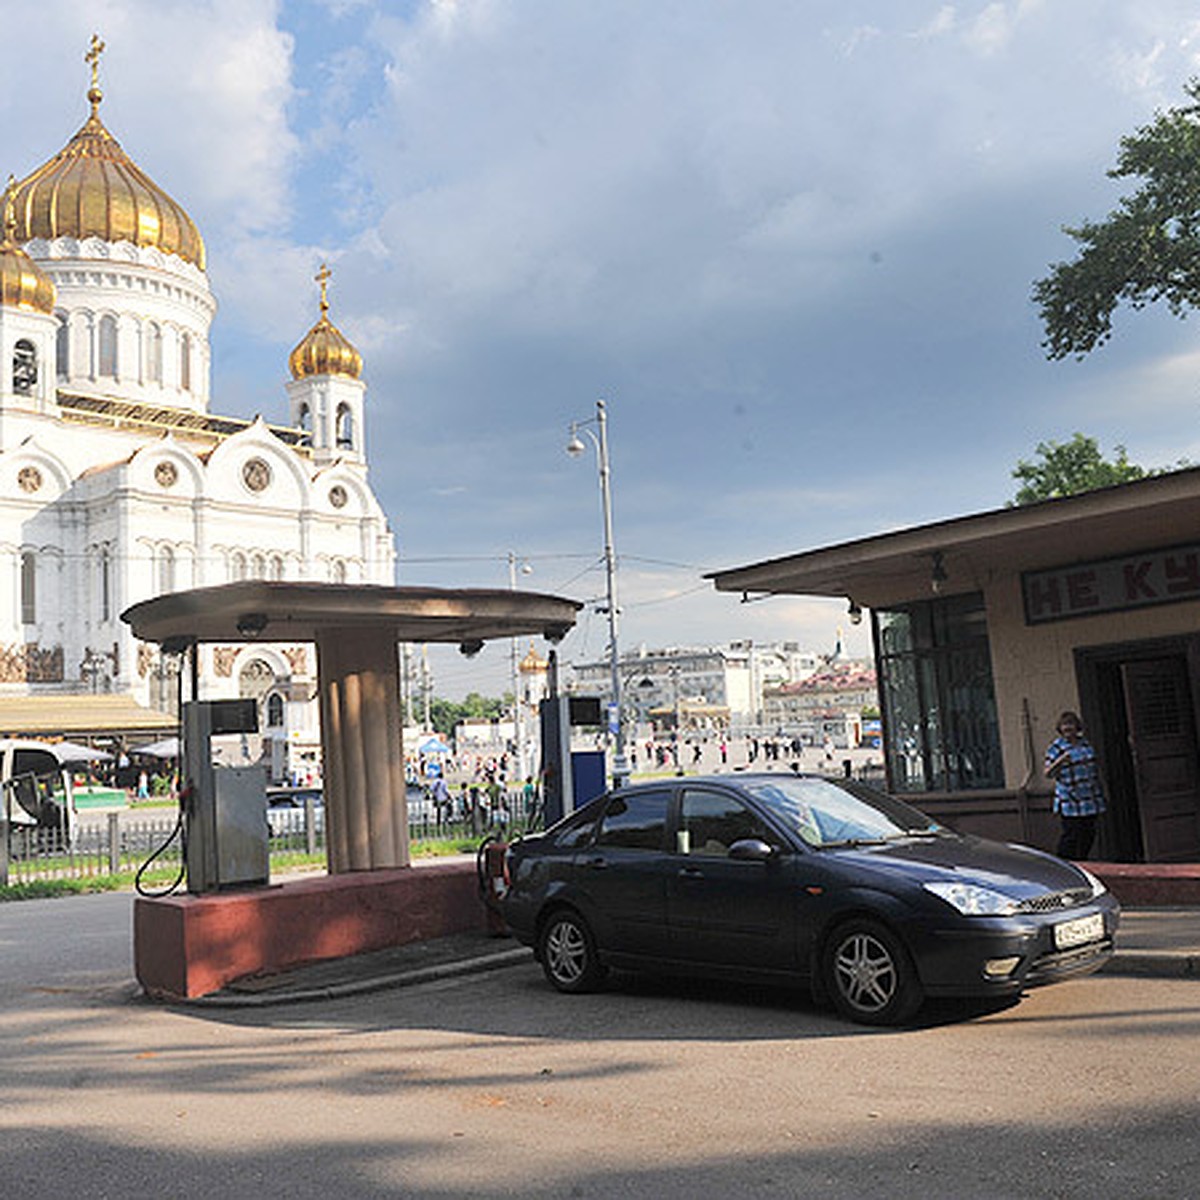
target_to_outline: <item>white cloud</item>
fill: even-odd
[[[958,12],[956,6],[947,4],[940,7],[935,15],[913,35],[919,38],[937,38],[950,33],[958,27]]]

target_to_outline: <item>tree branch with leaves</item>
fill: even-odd
[[[1076,494],[1132,481],[1160,472],[1150,471],[1128,460],[1125,446],[1115,446],[1116,459],[1112,461],[1103,458],[1096,439],[1077,432],[1069,442],[1048,441],[1039,443],[1035,450],[1039,461],[1019,460],[1011,475],[1022,484],[1010,504],[1019,506]]]
[[[1114,179],[1141,179],[1142,184],[1102,221],[1064,228],[1082,247],[1075,260],[1054,264],[1049,275],[1035,283],[1032,295],[1038,305],[1047,337],[1042,344],[1049,358],[1082,357],[1111,337],[1113,312],[1124,302],[1135,310],[1161,300],[1181,319],[1189,309],[1200,307],[1200,79],[1193,79],[1183,88],[1193,103],[1159,113],[1152,123],[1121,139],[1117,165],[1107,174]]]

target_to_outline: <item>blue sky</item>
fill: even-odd
[[[1011,466],[1043,440],[1084,431],[1152,466],[1200,456],[1196,406],[1200,351],[1196,324],[1153,310],[1119,316],[1114,341],[1082,363],[1045,361],[1030,284],[1074,248],[1059,227],[1109,212],[1121,190],[1106,176],[1121,137],[1183,99],[1182,83],[1200,71],[1200,12],[1182,0],[1046,0],[949,4],[889,1],[447,0],[439,1],[98,0],[83,13],[72,0],[9,1],[4,22],[12,54],[0,98],[6,170],[23,176],[58,149],[86,116],[84,51],[94,27],[105,37],[103,117],[131,156],[190,211],[208,241],[210,278],[221,306],[214,329],[213,411],[284,420],[286,355],[316,316],[315,268],[331,263],[333,317],[365,355],[373,483],[398,535],[400,582],[506,587],[510,550],[533,567],[521,584],[589,601],[604,590],[596,463],[564,455],[568,423],[608,401],[625,646],[784,638],[827,650],[845,619],[840,604],[786,598],[743,607],[701,580],[705,571],[1003,504],[1012,493]],[[438,660],[439,691],[503,688],[507,648],[490,647],[474,662]],[[563,655],[598,658],[606,645],[604,618],[586,613]],[[845,630],[853,649],[866,650],[865,631]]]

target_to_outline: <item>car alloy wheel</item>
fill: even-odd
[[[839,1011],[845,1016],[860,1023],[887,1025],[904,1022],[919,1008],[923,998],[922,991],[910,958],[899,939],[881,923],[867,919],[856,919],[838,928],[829,941],[826,954],[826,984]]]
[[[594,989],[603,977],[604,971],[598,959],[592,934],[583,918],[572,910],[560,910],[548,919],[543,930],[540,945],[540,957],[546,977],[558,990],[570,993],[584,992]]]

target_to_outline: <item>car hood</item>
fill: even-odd
[[[903,877],[917,884],[939,880],[975,883],[1017,898],[1022,898],[1089,886],[1087,879],[1071,864],[1030,847],[1000,843],[972,836],[943,834],[932,838],[908,838],[880,845],[831,850],[842,862],[852,862],[864,868]]]

